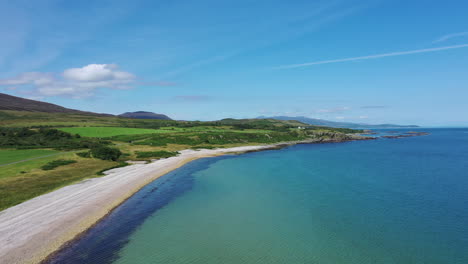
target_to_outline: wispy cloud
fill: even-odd
[[[434,41],[432,42],[435,43],[442,42],[446,41],[450,39],[459,37],[468,36],[468,31],[466,32],[461,32],[449,34],[445,35]]]
[[[360,108],[363,109],[381,109],[388,108],[388,106],[382,105],[369,105],[365,106],[361,106]]]
[[[356,61],[374,59],[389,57],[409,55],[414,54],[427,53],[448,50],[466,48],[468,48],[468,44],[461,44],[459,45],[448,46],[442,47],[432,48],[415,50],[409,51],[404,51],[388,53],[380,54],[365,56],[348,58],[329,60],[311,62],[299,64],[295,64],[279,66],[272,69],[285,69],[298,68],[317,65],[326,64]]]
[[[177,83],[166,81],[142,81],[132,73],[120,70],[118,65],[114,64],[90,64],[82,67],[67,69],[60,73],[44,72],[25,72],[10,78],[0,79],[0,87],[5,86],[4,90],[15,91],[23,95],[42,97],[58,96],[76,98],[85,98],[94,96],[96,90],[102,88],[107,89],[118,90],[131,89],[137,86],[143,86],[152,87],[156,86],[171,87],[177,85]]]
[[[84,43],[93,41],[100,42],[96,38],[107,26],[117,21],[126,14],[131,12],[133,3],[125,3],[125,1],[116,1],[111,5],[105,5],[97,3],[69,8],[65,8],[61,2],[52,0],[42,1],[0,1],[0,31],[2,39],[9,40],[0,42],[0,76],[15,74],[21,72],[31,71],[39,69],[45,65],[66,55],[66,51],[79,44],[83,47],[89,47]],[[54,28],[53,32],[49,28]]]
[[[155,44],[168,42],[165,46],[153,49],[164,54],[170,54],[169,65],[162,66],[167,70],[162,71],[157,75],[163,78],[175,78],[195,70],[223,62],[230,59],[270,47],[302,36],[318,30],[326,25],[345,18],[370,7],[368,4],[349,3],[345,1],[338,0],[303,2],[307,4],[297,4],[293,5],[280,1],[274,4],[279,6],[270,12],[268,16],[260,17],[251,14],[262,12],[270,7],[271,3],[257,3],[253,6],[249,0],[235,1],[235,6],[244,6],[249,7],[250,12],[240,14],[231,12],[222,1],[210,2],[209,6],[215,5],[218,13],[214,17],[209,8],[199,10],[205,1],[176,1],[170,10],[163,10],[159,16],[171,22],[172,12],[187,11],[191,13],[197,10],[204,19],[191,21],[192,16],[188,14],[185,18],[186,27],[174,26],[169,22],[166,28],[170,35],[177,36],[176,41],[166,36],[159,36]],[[153,26],[143,29],[139,34],[152,35],[155,30]],[[148,42],[147,37],[141,37],[142,41]],[[231,34],[227,32],[236,32],[236,34]],[[171,51],[167,52],[169,46]]]
[[[320,109],[315,112],[319,113],[341,113],[352,109],[349,107],[336,107],[334,108],[324,109]]]
[[[82,98],[92,96],[95,90],[100,88],[117,89],[127,89],[132,88],[135,84],[136,76],[131,73],[119,70],[118,64],[90,64],[80,68],[75,68],[67,69],[60,74],[41,72],[29,72],[23,73],[11,78],[0,79],[0,86],[14,86],[21,93],[26,93],[32,96],[63,96],[75,98]]]
[[[166,78],[177,76],[186,72],[188,72],[206,65],[212,64],[221,61],[225,60],[233,56],[235,54],[234,53],[230,54],[229,54],[217,56],[206,59],[201,60],[191,64],[183,66],[177,69],[164,73],[160,74],[161,77]]]

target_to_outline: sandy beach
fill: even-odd
[[[89,179],[57,190],[30,200],[0,212],[0,263],[14,264],[19,263],[39,263],[66,243],[72,240],[107,215],[110,211],[147,184],[161,176],[195,159],[217,156],[232,153],[238,153],[276,148],[282,144],[250,146],[208,150],[183,150],[179,156],[159,160],[146,164],[134,164],[126,167],[109,170],[103,177]]]

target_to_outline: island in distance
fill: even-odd
[[[271,117],[261,116],[256,119],[265,119],[288,120],[293,120],[305,123],[310,125],[323,126],[338,128],[364,129],[376,129],[399,128],[417,128],[420,126],[414,125],[407,125],[385,124],[368,124],[362,123],[340,122],[332,121],[301,116],[292,117],[288,116],[273,116]]]

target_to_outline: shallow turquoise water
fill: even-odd
[[[120,207],[82,238],[56,256],[50,263],[204,263],[468,263],[468,129],[436,129],[428,136],[398,139],[385,139],[334,144],[300,145],[281,150],[252,153],[242,155],[198,160],[150,184]]]

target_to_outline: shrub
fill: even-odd
[[[80,157],[86,158],[90,158],[91,156],[91,155],[90,151],[87,151],[83,152],[79,152],[75,154],[78,155]]]
[[[207,146],[202,145],[198,146],[195,146],[191,148],[196,150],[199,149],[213,149],[221,147],[221,146],[218,147],[206,145]]]
[[[52,161],[42,166],[41,169],[46,170],[52,170],[60,166],[62,166],[75,163],[78,161],[72,160],[66,160],[60,159],[62,160],[58,160]]]
[[[111,143],[104,140],[85,138],[77,137],[65,132],[60,131],[56,129],[45,128],[43,127],[38,129],[18,128],[0,127],[0,146],[5,147],[14,147],[23,149],[44,148],[51,148],[65,150],[88,148],[94,147],[100,145],[105,145]]]
[[[132,165],[126,162],[122,161],[120,162],[116,165],[108,168],[103,169],[97,172],[96,175],[103,176],[101,175],[105,175],[104,172],[105,171],[110,170],[116,168],[124,167],[130,165]]]
[[[97,146],[99,147],[92,148],[91,151],[90,151],[93,157],[96,158],[104,160],[109,160],[116,161],[122,154],[120,150],[116,148],[113,148],[105,146]]]
[[[138,152],[137,150],[136,155],[137,153],[137,158],[166,158],[178,155],[179,154],[178,152],[162,151],[144,152]]]

